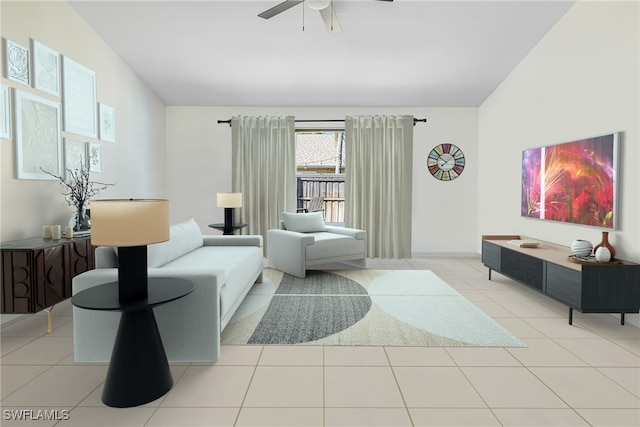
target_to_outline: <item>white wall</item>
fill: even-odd
[[[478,253],[481,234],[507,233],[524,234],[567,245],[576,238],[599,239],[598,229],[519,218],[520,158],[522,149],[617,131],[624,131],[621,168],[620,229],[610,236],[622,258],[640,259],[639,171],[636,166],[640,156],[638,52],[638,2],[579,2],[574,6],[479,109],[469,108],[264,108],[219,107],[166,107],[65,2],[2,2],[2,36],[27,46],[32,37],[98,72],[98,100],[117,107],[117,144],[103,143],[104,173],[94,175],[97,179],[118,184],[104,193],[104,197],[166,197],[172,200],[172,222],[193,216],[205,232],[218,233],[205,225],[222,220],[222,211],[215,206],[215,193],[231,189],[230,127],[215,122],[236,115],[293,115],[299,118],[341,118],[348,114],[412,114],[429,120],[414,127],[413,253]],[[38,234],[42,224],[66,221],[73,211],[64,204],[57,182],[15,180],[13,141],[1,141],[2,241]],[[451,182],[438,182],[426,171],[426,156],[432,147],[443,142],[452,142],[464,150],[468,164],[462,176]],[[20,85],[2,78],[2,84],[15,87]]]
[[[1,36],[26,47],[30,45],[30,39],[34,39],[97,72],[97,100],[116,108],[117,144],[103,143],[103,172],[92,174],[92,179],[117,184],[101,194],[101,197],[164,197],[165,123],[164,104],[96,34],[76,13],[66,2],[13,2],[1,1],[0,5],[1,11]],[[0,240],[4,241],[40,235],[42,224],[67,224],[74,211],[65,204],[60,185],[55,181],[16,179],[15,164],[15,125],[14,121],[13,140],[0,140],[1,217]],[[4,78],[4,64],[0,63],[3,71],[2,84],[31,92],[49,99],[60,102],[60,98],[53,97]],[[82,141],[99,142],[85,137],[76,137]],[[63,137],[74,136],[63,131]]]
[[[478,251],[481,234],[520,234],[567,246],[575,239],[582,238],[598,244],[601,237],[601,229],[519,217],[520,195],[521,154],[523,149],[571,141],[618,131],[622,132],[619,198],[619,229],[610,233],[610,240],[616,249],[617,257],[639,262],[640,258],[640,82],[640,11],[638,2],[602,2],[578,1],[488,99],[482,105],[479,112],[478,236]]]
[[[569,245],[577,237],[599,242],[601,229],[519,217],[521,160],[522,149],[576,140],[618,131],[623,132],[620,168],[620,227],[609,235],[621,258],[640,261],[640,169],[637,165],[640,158],[640,43],[638,2],[599,2],[579,1],[570,10],[480,108],[479,121],[480,172],[478,185],[479,205],[478,235],[504,233],[524,234],[559,244]]]
[[[242,107],[167,107],[167,197],[171,199],[172,217],[178,220],[194,218],[205,234],[220,233],[206,226],[211,223],[223,221],[223,211],[215,206],[216,193],[231,191],[231,128],[225,124],[217,124],[217,120],[225,120],[238,115],[292,115],[299,119],[342,119],[346,115],[369,114],[410,114],[417,118],[427,118],[427,123],[418,123],[414,128],[413,207],[413,228],[412,249],[413,253],[476,253],[476,237],[477,125],[477,109],[473,108],[267,108]],[[467,166],[460,177],[450,182],[441,182],[432,177],[426,169],[426,156],[435,145],[446,142],[456,144],[465,152]],[[329,127],[337,124],[303,124],[307,127]]]

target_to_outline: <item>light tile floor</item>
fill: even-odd
[[[430,269],[527,344],[527,348],[257,346],[223,346],[221,359],[215,364],[171,364],[175,385],[167,395],[144,406],[126,409],[105,408],[100,397],[107,368],[106,364],[76,364],[73,359],[72,309],[68,301],[53,308],[55,331],[47,335],[45,313],[26,316],[1,330],[1,385],[2,425],[63,426],[453,426],[640,426],[640,329],[630,325],[621,326],[618,319],[609,315],[575,313],[573,326],[568,325],[566,307],[496,273],[490,282],[479,258],[430,258],[399,260],[370,260],[368,269]],[[30,419],[16,422],[18,414]]]

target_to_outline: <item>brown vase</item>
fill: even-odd
[[[613,260],[615,256],[615,251],[614,247],[610,244],[608,240],[608,236],[609,232],[607,231],[603,231],[602,234],[602,241],[594,247],[593,253],[595,254],[596,250],[600,247],[602,246],[606,247],[609,251],[611,255],[611,259]]]

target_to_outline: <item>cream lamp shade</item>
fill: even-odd
[[[162,199],[112,199],[108,200],[91,200],[91,243],[95,246],[129,247],[145,245],[167,241],[170,237],[169,208],[169,201]]]
[[[217,207],[222,208],[238,208],[242,207],[242,193],[217,193]]]

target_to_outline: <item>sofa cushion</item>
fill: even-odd
[[[305,213],[294,213],[282,212],[282,217],[286,231],[287,230],[306,233],[311,232],[322,232],[327,230],[324,221],[324,216],[322,212],[318,211],[319,212]]]
[[[364,240],[359,240],[350,236],[325,232],[310,233],[315,238],[315,243],[306,247],[306,257],[307,261],[313,260],[332,259],[337,257],[348,256],[358,254],[364,254]]]
[[[153,268],[162,266],[202,246],[203,246],[203,238],[200,230],[193,218],[186,221],[179,223],[170,226],[170,240],[165,242],[149,245],[147,248],[147,259],[148,267]]]
[[[261,247],[255,246],[203,246],[163,266],[163,269],[187,268],[195,272],[202,270],[218,270],[218,280],[221,285],[220,294],[220,317],[224,318],[239,297],[243,296],[246,286],[253,286],[255,271],[261,270],[263,261],[263,252]]]

